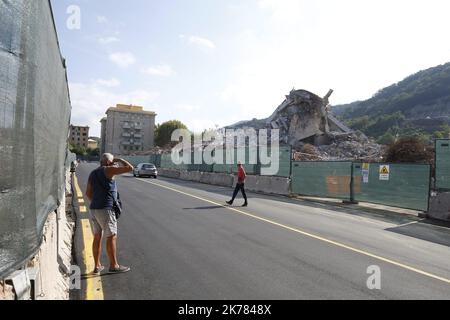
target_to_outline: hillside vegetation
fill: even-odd
[[[438,138],[447,137],[450,133],[450,63],[439,66],[422,71],[408,77],[402,81],[379,91],[370,99],[333,107],[333,112],[354,129],[360,130],[369,136],[379,139],[380,143],[391,143],[396,137],[407,136],[418,136],[425,140],[429,140],[434,137]]]

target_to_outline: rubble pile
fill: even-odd
[[[382,161],[383,147],[365,136],[361,133],[357,132],[353,132],[346,135],[335,135],[333,141],[331,144],[318,146],[319,154],[328,160],[353,160],[378,161]]]
[[[279,129],[280,145],[291,145],[294,155],[294,160],[300,161],[343,160],[381,161],[384,153],[383,147],[367,137],[361,132],[352,130],[333,116],[330,112],[329,98],[334,91],[330,90],[324,99],[306,90],[292,90],[283,102],[269,118],[260,120],[256,119],[240,122],[218,130],[219,133],[226,134],[227,129],[253,129],[257,131],[263,129],[271,129]],[[170,153],[173,145],[162,148],[157,147],[136,155],[145,155]],[[246,145],[256,145],[258,140],[245,142]],[[201,148],[211,143],[205,143]]]
[[[280,105],[272,116],[265,121],[269,128],[280,130],[280,142],[295,146],[296,143],[314,136],[323,134],[329,131],[327,119],[327,115],[323,99],[314,94],[304,90],[293,91],[287,96],[285,101]]]
[[[326,160],[330,161],[341,160],[358,160],[372,162],[382,161],[382,154],[384,154],[384,147],[376,143],[360,132],[353,132],[344,134],[330,133],[327,136],[330,142],[327,144],[315,146],[307,144],[301,149],[294,150],[294,160],[299,161]]]
[[[383,147],[366,137],[363,133],[352,130],[333,116],[330,112],[329,98],[333,92],[332,90],[323,98],[305,90],[292,90],[283,102],[268,119],[243,121],[227,128],[240,129],[252,128],[257,129],[279,129],[280,135],[280,143],[292,146],[295,160],[303,161],[324,160],[355,160],[380,161],[383,153]]]
[[[293,152],[293,159],[296,161],[318,161],[323,160],[316,147],[310,144],[306,144],[300,149],[302,150]]]
[[[229,129],[243,129],[252,128],[256,130],[263,129],[278,129],[280,136],[280,143],[284,144],[288,144],[296,147],[298,143],[308,139],[314,140],[315,137],[322,135],[330,131],[330,128],[327,109],[328,102],[328,98],[331,92],[323,99],[316,95],[305,90],[292,90],[283,102],[269,118],[261,120],[254,119],[249,121],[242,121],[226,128]],[[350,132],[351,130],[342,125],[344,132]]]

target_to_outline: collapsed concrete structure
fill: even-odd
[[[283,142],[294,146],[299,142],[308,140],[316,144],[322,144],[327,143],[326,135],[331,132],[336,132],[349,133],[353,131],[328,113],[329,103],[329,98],[333,92],[331,89],[323,99],[318,96],[305,90],[292,90],[285,100],[266,121],[267,127],[280,130],[280,135],[284,141]]]
[[[366,137],[363,133],[354,131],[341,122],[330,113],[329,99],[333,92],[331,89],[326,96],[322,98],[306,90],[292,90],[280,106],[274,112],[269,118],[261,120],[254,119],[250,121],[243,121],[226,128],[235,129],[240,129],[253,128],[257,130],[262,129],[280,129],[280,143],[290,145],[297,151],[301,153],[305,145],[315,145],[314,149],[317,159],[325,160],[328,159],[349,159],[364,158],[377,159],[381,151],[381,147]],[[341,144],[345,144],[345,152],[340,152]]]

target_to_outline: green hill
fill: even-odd
[[[450,63],[439,66],[422,71],[408,77],[402,81],[381,90],[368,100],[333,107],[333,111],[336,116],[346,122],[350,127],[362,131],[369,136],[380,139],[381,143],[388,143],[396,136],[409,136],[418,135],[428,140],[434,137],[448,136],[450,132]]]

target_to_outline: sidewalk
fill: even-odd
[[[75,252],[75,258],[77,263],[81,270],[81,289],[78,294],[75,294],[71,297],[76,300],[104,300],[101,276],[92,275],[94,268],[94,263],[92,249],[93,234],[86,202],[85,201],[83,193],[79,186],[77,177],[74,173],[72,177],[72,184],[74,196],[73,199],[73,208],[76,215],[76,226],[74,242]]]

